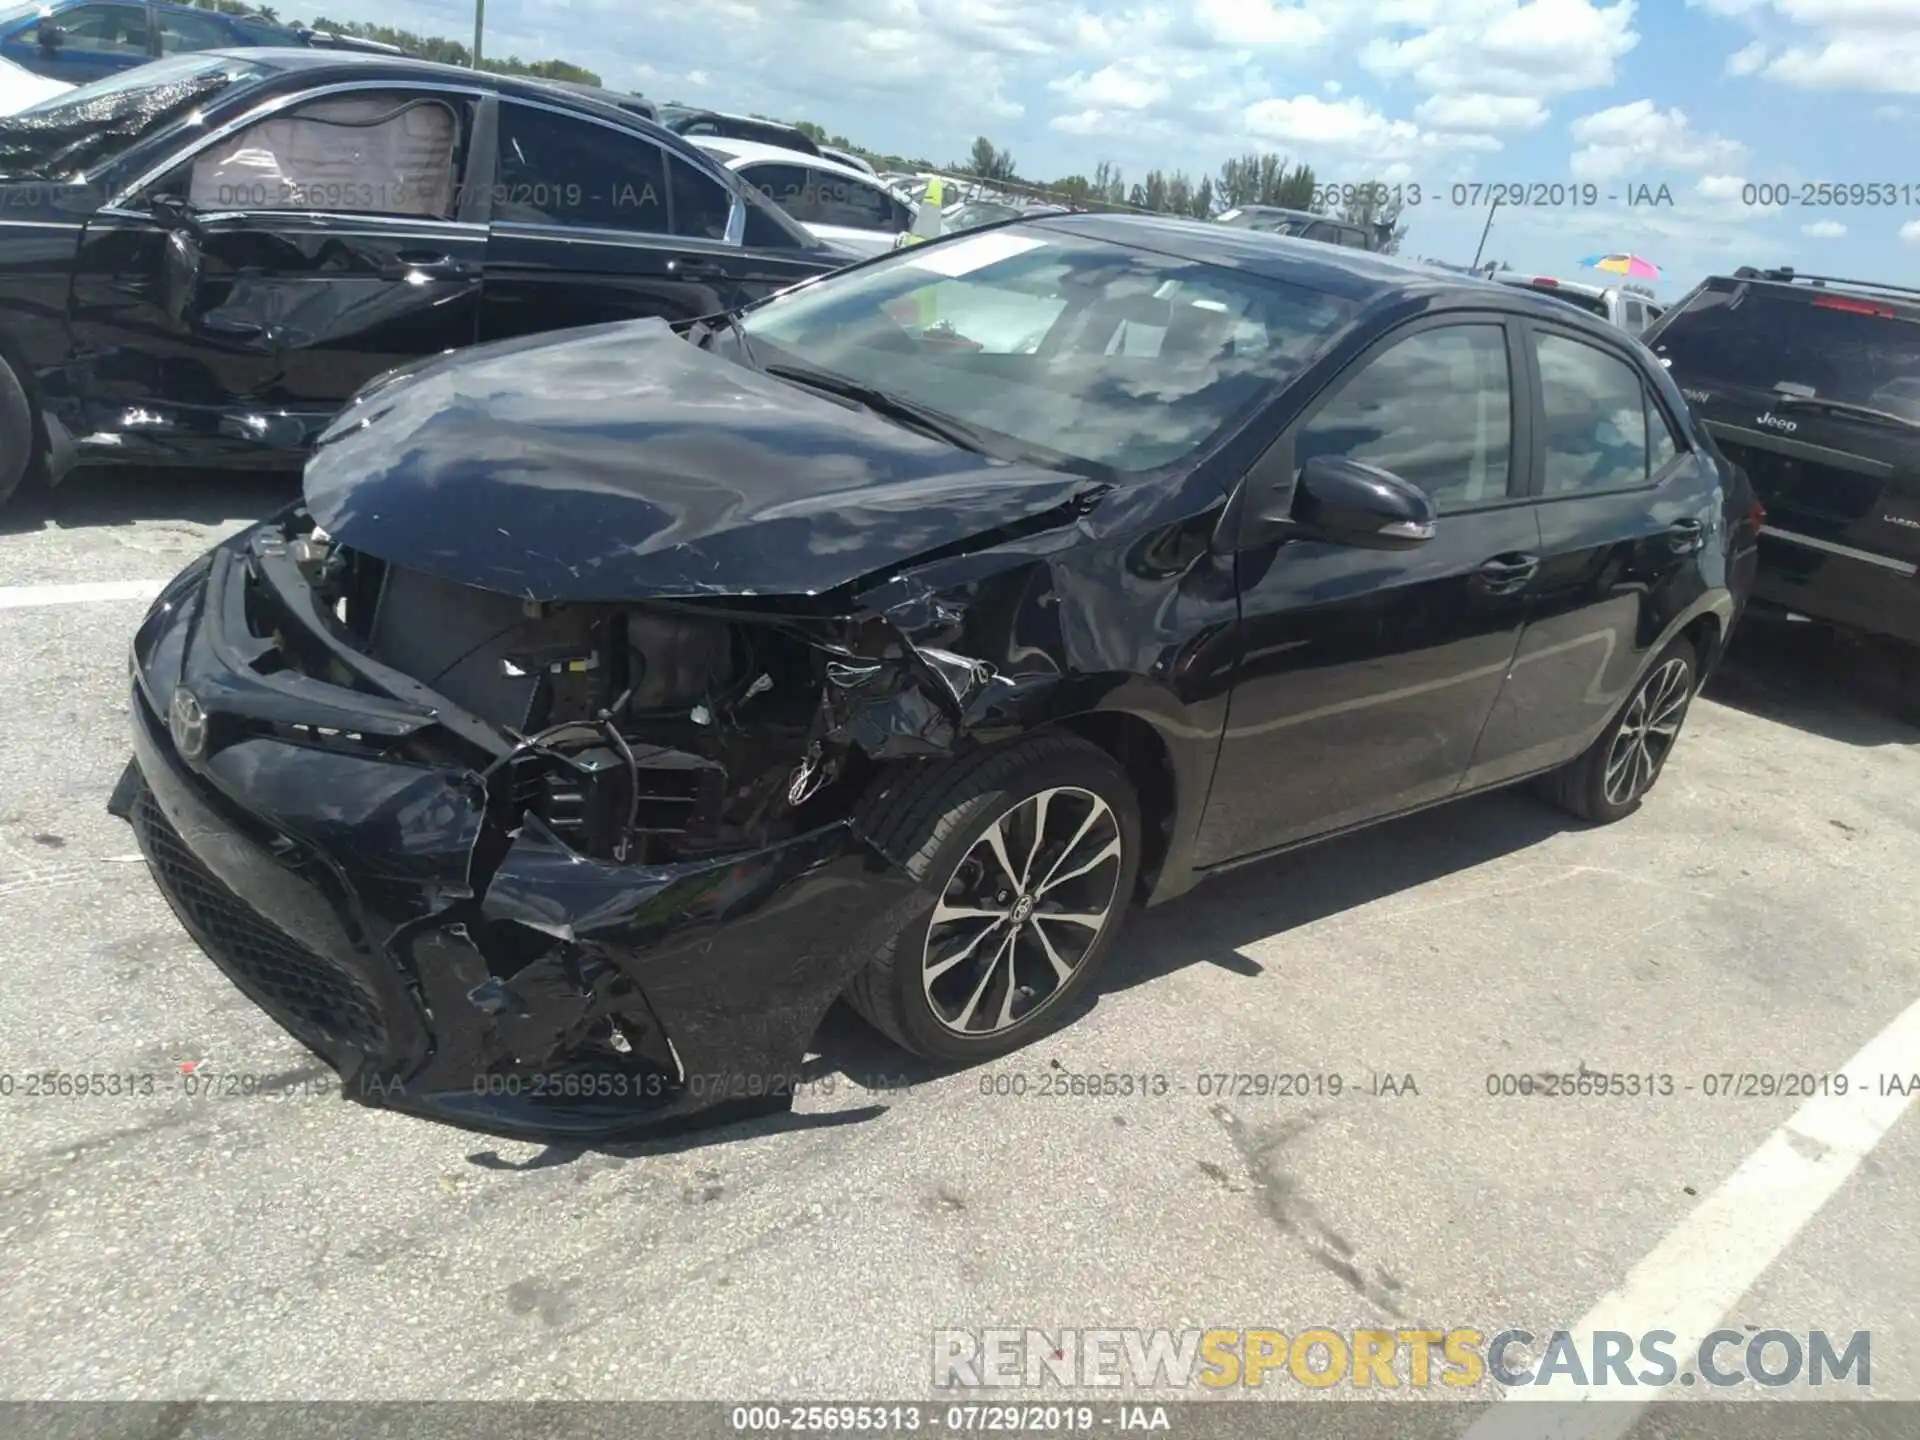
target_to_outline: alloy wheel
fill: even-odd
[[[1608,753],[1604,779],[1604,793],[1609,804],[1622,808],[1642,796],[1651,786],[1676,741],[1691,696],[1690,667],[1684,659],[1677,657],[1667,660],[1649,676],[1628,706]]]
[[[1063,992],[1111,922],[1118,903],[1124,844],[1118,820],[1108,803],[1089,789],[1068,786],[1048,788],[1011,806],[992,822],[964,855],[934,909],[923,948],[922,985],[932,1015],[947,1031],[973,1039],[997,1035],[1038,1014]]]

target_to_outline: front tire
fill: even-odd
[[[1660,776],[1677,740],[1698,683],[1698,656],[1691,642],[1681,637],[1662,651],[1613,721],[1585,753],[1565,768],[1544,778],[1543,789],[1550,802],[1593,824],[1609,824],[1633,813]]]
[[[45,466],[45,444],[39,417],[18,376],[4,359],[0,359],[0,507],[41,476]]]
[[[1126,776],[1104,752],[1076,737],[1055,733],[948,761],[898,779],[868,803],[869,834],[888,854],[907,854],[906,870],[940,897],[929,915],[892,937],[850,987],[846,998],[861,1015],[901,1047],[928,1058],[967,1064],[1009,1053],[1055,1027],[1109,954],[1135,887],[1141,843],[1138,803]]]

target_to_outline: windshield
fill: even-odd
[[[1277,392],[1348,318],[1348,303],[1294,285],[1026,224],[918,247],[775,298],[747,314],[743,323],[755,356],[764,363],[799,365],[874,389],[1006,441],[1011,454],[1125,473],[1154,469],[1189,458],[1255,405]]]
[[[5,29],[20,21],[35,17],[43,13],[46,7],[37,0],[32,3],[18,4],[0,8],[0,29]]]
[[[158,60],[56,95],[0,120],[0,174],[37,176],[46,179],[62,179],[102,164],[154,133],[223,88],[267,75],[269,69],[254,62],[215,55],[197,54]]]
[[[1767,287],[1739,283],[1701,290],[1667,320],[1651,345],[1680,383],[1719,382],[1766,392],[1843,401],[1920,419],[1920,322],[1906,309],[1862,296],[1806,290],[1782,293]]]

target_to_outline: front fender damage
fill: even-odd
[[[888,938],[927,914],[935,899],[869,829],[864,798],[893,771],[938,760],[995,735],[1026,689],[1059,676],[1053,658],[1020,675],[958,648],[969,632],[965,587],[946,593],[905,575],[800,608],[746,598],[658,603],[657,610],[751,626],[804,660],[816,686],[803,722],[768,723],[777,745],[755,732],[770,686],[755,680],[736,701],[698,717],[715,740],[696,755],[656,742],[615,703],[539,733],[516,735],[507,755],[467,777],[485,788],[487,820],[471,849],[468,891],[396,934],[389,948],[428,1017],[429,1050],[363,1069],[354,1098],[507,1134],[604,1138],[647,1131],[697,1114],[703,1121],[786,1109],[807,1080],[807,1046],[828,1008]],[[709,850],[648,828],[656,780],[718,767],[723,841]],[[557,777],[585,788],[580,810],[602,821],[565,833],[527,797]],[[1045,564],[1015,545],[998,570]]]

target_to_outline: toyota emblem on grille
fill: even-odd
[[[207,716],[197,698],[185,687],[174,690],[169,707],[169,730],[176,746],[185,759],[198,760],[204,754],[207,738]]]

